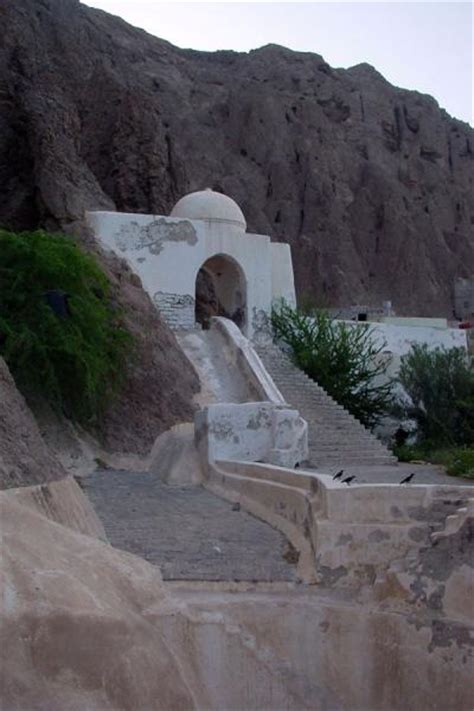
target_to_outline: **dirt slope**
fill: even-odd
[[[112,253],[106,253],[100,249],[88,231],[82,224],[73,223],[68,230],[87,248],[95,252],[112,283],[114,296],[123,311],[125,324],[134,337],[134,353],[127,370],[125,382],[117,399],[108,410],[98,437],[109,451],[144,455],[149,453],[157,436],[177,423],[193,421],[194,415],[193,395],[199,390],[199,380],[193,368],[181,350],[173,333],[162,319],[142,286],[139,278],[133,273],[125,262]]]

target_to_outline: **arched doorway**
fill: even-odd
[[[215,255],[207,260],[200,269],[196,278],[196,295],[195,306],[196,321],[205,329],[209,328],[210,320],[213,316],[223,316],[232,320],[243,330],[245,329],[246,291],[245,278],[240,267],[234,259],[225,255]]]

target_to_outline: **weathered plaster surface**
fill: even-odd
[[[194,397],[196,402],[200,407],[217,402],[247,402],[262,399],[254,386],[254,380],[248,376],[241,359],[232,339],[227,338],[224,330],[213,327],[214,320],[211,320],[211,329],[205,330],[195,329],[191,331],[181,331],[177,333],[178,342],[195,369],[199,377],[201,388],[200,392]],[[246,342],[237,326],[227,319],[223,319],[227,324],[231,324]]]
[[[206,616],[215,633],[209,632],[209,636],[220,651],[216,633],[220,624],[246,636],[255,657],[278,669],[280,677],[297,698],[289,708],[343,711],[471,711],[473,689],[472,668],[467,661],[463,663],[464,648],[456,645],[429,647],[434,633],[428,628],[408,624],[406,615],[379,608],[372,602],[357,603],[352,599],[332,599],[326,593],[306,590],[289,594],[254,593],[181,593],[180,597],[195,615],[196,624]],[[261,696],[256,702],[245,695],[240,703],[237,698],[227,699],[230,708],[249,708],[267,707]],[[213,663],[217,670],[223,668],[225,658],[216,653],[211,660],[199,661],[198,668]],[[184,641],[190,629],[183,625],[181,632],[174,628],[171,638]]]
[[[406,325],[390,323],[380,323],[372,322],[367,325],[371,328],[374,341],[379,345],[385,344],[384,352],[393,356],[387,375],[394,376],[399,372],[401,357],[409,353],[413,345],[427,345],[429,349],[442,348],[446,349],[457,348],[467,349],[467,338],[466,331],[453,328],[441,328],[434,326],[414,325]],[[346,324],[353,328],[357,328],[361,325],[348,320]]]
[[[293,268],[291,254],[291,249],[289,245],[284,243],[271,243],[272,271],[272,299],[274,303],[283,300],[292,307],[296,307],[296,297]]]
[[[442,529],[448,516],[466,501],[471,494],[470,487],[413,486],[409,488],[401,488],[397,485],[354,485],[350,487],[334,482],[329,476],[277,467],[250,461],[231,461],[228,457],[226,461],[208,461],[205,484],[219,493],[250,507],[268,522],[284,531],[298,550],[308,559],[308,545],[311,550],[309,567],[324,585],[354,588],[363,585],[373,585],[376,580],[383,579],[392,564],[426,547],[432,547],[430,536],[433,531]],[[466,564],[458,555],[457,566]],[[207,439],[207,432],[202,432],[203,439]]]
[[[169,242],[184,242],[191,246],[197,244],[197,237],[195,229],[189,220],[184,220],[177,222],[169,222],[165,217],[161,217],[141,226],[138,222],[133,220],[121,226],[116,239],[116,244],[119,250],[124,253],[135,250],[137,251],[148,250],[151,255],[158,255],[162,252],[164,243]]]
[[[285,400],[269,375],[257,353],[249,341],[235,324],[228,319],[218,317],[211,320],[211,330],[220,333],[226,344],[231,357],[230,365],[237,369],[247,378],[254,390],[261,400],[272,402],[277,405],[285,405]]]
[[[222,255],[234,260],[244,275],[246,292],[243,296],[245,315],[245,331],[250,338],[255,333],[261,338],[268,338],[268,317],[273,299],[285,294],[287,298],[294,301],[294,287],[292,278],[291,255],[288,249],[274,249],[268,236],[245,233],[241,227],[224,222],[204,220],[185,220],[173,217],[105,212],[88,212],[87,219],[95,235],[104,246],[119,253],[139,276],[143,285],[172,327],[190,328],[197,274],[204,263],[213,256]]]
[[[196,414],[195,421],[196,440],[202,448],[204,460],[229,459],[252,461],[266,461],[282,466],[292,467],[307,459],[307,424],[299,415],[297,411],[280,407],[268,402],[239,404],[223,403],[208,406]]]

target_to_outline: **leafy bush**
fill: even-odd
[[[393,452],[399,461],[404,462],[429,461],[428,450],[426,450],[419,445],[397,444],[393,446]]]
[[[443,445],[472,445],[474,441],[474,370],[469,364],[463,349],[458,348],[429,350],[426,344],[413,346],[409,353],[402,357],[399,375],[399,380],[411,400],[412,404],[407,406],[407,414],[417,421],[420,441],[428,443],[433,448]]]
[[[316,311],[311,315],[292,308],[283,302],[272,312],[272,322],[275,335],[290,347],[294,361],[306,374],[318,383],[339,403],[366,425],[372,426],[390,409],[392,384],[390,380],[381,381],[390,363],[382,354],[385,348],[385,343],[377,344],[374,337],[373,329],[366,324],[359,324],[353,327],[339,321],[333,320],[325,311]]]
[[[422,445],[402,445],[394,448],[394,452],[400,461],[405,462],[411,462],[422,461],[445,466],[448,474],[455,476],[462,476],[468,478],[474,478],[474,448],[470,447],[456,447],[437,449],[432,447],[428,442]]]
[[[124,369],[125,358],[130,349],[131,337],[121,323],[120,313],[112,304],[108,279],[92,256],[83,252],[67,236],[47,234],[41,231],[16,234],[0,230],[0,353],[6,360],[19,387],[26,396],[40,394],[56,408],[61,408],[70,416],[84,423],[95,424],[119,386]],[[51,307],[51,297],[63,302],[66,312],[61,316]]]
[[[474,479],[474,448],[458,448],[451,451],[452,455],[451,460],[447,465],[447,473],[455,476],[461,476]]]

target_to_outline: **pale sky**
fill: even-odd
[[[362,62],[369,62],[393,84],[432,95],[448,113],[473,125],[473,5],[469,2],[283,2],[179,2],[165,3],[154,0],[88,0],[86,4],[120,16],[128,22],[180,47],[211,51],[221,49],[248,51],[269,43],[281,44],[292,49],[319,53],[333,67],[349,67]]]

